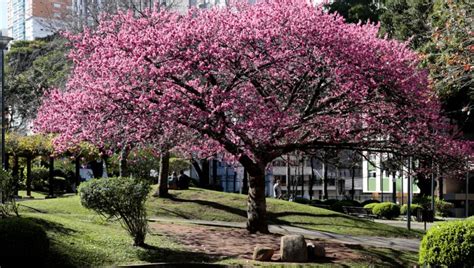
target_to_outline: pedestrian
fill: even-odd
[[[275,183],[273,188],[274,196],[274,197],[278,199],[282,199],[282,190],[280,182],[280,179],[277,179]]]

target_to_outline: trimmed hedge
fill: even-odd
[[[380,203],[370,203],[368,204],[367,204],[363,207],[369,209],[372,211],[373,214],[373,208]]]
[[[378,204],[374,206],[372,210],[374,215],[388,219],[392,219],[398,217],[400,214],[400,207],[396,204],[389,202],[384,202]]]
[[[422,210],[424,209],[421,205],[415,204],[411,204],[411,215],[417,215],[418,211],[418,210]],[[400,214],[403,215],[407,214],[408,206],[409,205],[405,204],[401,206],[400,210]]]
[[[342,213],[343,211],[343,206],[352,206],[359,207],[361,206],[359,202],[354,200],[340,200],[330,205],[331,209],[331,210]]]
[[[49,240],[43,228],[29,219],[16,217],[12,217],[8,218],[0,219],[0,267],[20,267],[34,264],[33,265],[36,267],[44,265],[48,255],[49,249]]]
[[[456,221],[454,222],[446,222],[431,228],[423,238],[420,246],[419,263],[422,265],[426,265],[435,266],[439,265],[451,267],[474,267],[474,221]]]
[[[375,203],[380,203],[380,201],[372,199],[368,199],[370,200],[366,200],[361,203],[361,206],[366,207],[364,206],[370,204]]]

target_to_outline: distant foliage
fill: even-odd
[[[380,203],[380,201],[372,199],[368,199],[370,200],[366,200],[361,203],[361,206],[364,206],[368,204],[375,203]]]
[[[419,263],[422,265],[436,266],[459,267],[474,267],[474,221],[456,221],[454,222],[446,222],[431,228],[423,238],[420,247]]]
[[[373,208],[380,203],[370,203],[365,205],[364,204],[364,208],[370,209],[372,212],[373,214]]]
[[[15,187],[16,180],[12,177],[10,173],[0,168],[0,191],[2,202],[0,202],[0,219],[9,216],[15,213],[18,217],[18,208],[14,198],[13,198]]]
[[[143,246],[147,231],[147,222],[145,204],[146,199],[149,192],[151,190],[150,185],[143,181],[127,177],[118,177],[116,178],[109,178],[95,179],[81,184],[79,191],[82,205],[87,208],[93,210],[99,214],[110,219],[117,219],[133,238],[135,246]]]
[[[384,202],[374,206],[372,210],[375,215],[388,219],[392,219],[398,217],[400,214],[400,208],[401,207],[396,204],[389,202]]]
[[[435,206],[436,214],[443,217],[447,217],[451,215],[451,211],[454,207],[454,204],[443,200],[437,199],[435,201]]]
[[[424,209],[421,205],[415,204],[411,204],[411,215],[417,215],[418,211]],[[400,210],[400,214],[403,215],[407,214],[408,206],[409,205],[405,204],[401,206]]]

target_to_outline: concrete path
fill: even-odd
[[[420,240],[416,239],[400,238],[393,238],[370,236],[358,236],[344,235],[306,229],[297,227],[280,225],[269,225],[270,232],[284,235],[289,234],[301,234],[308,238],[317,239],[324,239],[346,244],[387,248],[406,251],[411,251],[418,252]],[[208,221],[198,220],[192,220],[178,219],[154,217],[149,219],[149,221],[156,222],[177,223],[194,224],[220,227],[245,228],[245,223],[239,222]]]

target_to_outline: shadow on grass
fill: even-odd
[[[364,255],[365,259],[377,266],[386,267],[408,267],[416,265],[417,253],[406,253],[411,255],[404,256],[404,252],[387,248],[381,248],[363,247],[359,245],[345,245],[348,247]],[[412,259],[408,258],[412,257]]]
[[[76,233],[76,231],[72,229],[65,227],[61,224],[46,220],[38,218],[29,218],[30,220],[43,227],[45,231],[50,232],[59,233],[65,235],[71,235],[75,233]]]
[[[190,203],[195,203],[200,205],[205,206],[211,207],[215,209],[224,211],[233,214],[243,217],[247,217],[247,213],[245,210],[225,205],[215,202],[204,200],[191,200],[178,198],[172,195],[169,199],[175,202]]]
[[[209,253],[195,252],[177,249],[162,248],[150,245],[146,245],[139,250],[137,254],[138,258],[143,261],[152,263],[157,262],[185,263],[210,263],[222,260],[229,259],[230,257]]]

